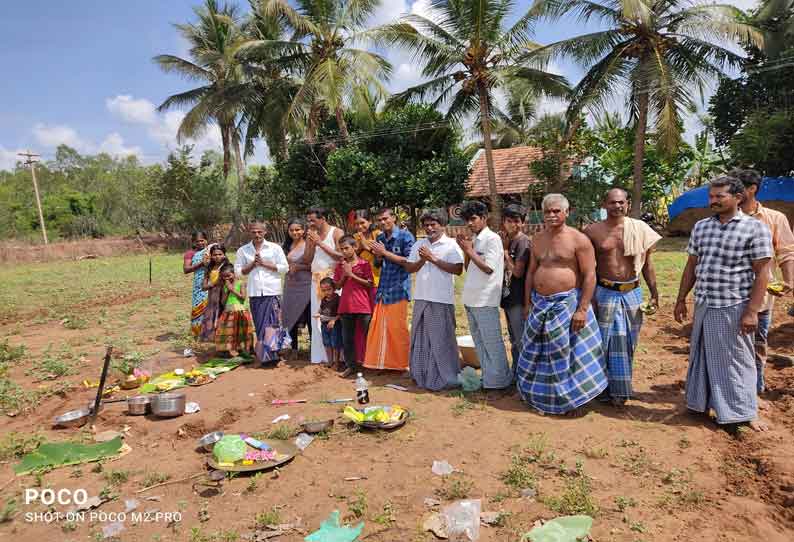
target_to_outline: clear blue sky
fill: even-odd
[[[12,167],[17,150],[30,148],[41,153],[45,160],[51,158],[58,143],[70,144],[82,152],[107,151],[116,154],[137,153],[147,162],[159,161],[175,145],[174,136],[180,117],[178,112],[163,116],[151,110],[170,94],[189,88],[178,76],[163,74],[150,59],[160,53],[186,54],[186,47],[171,24],[191,20],[193,7],[201,0],[73,0],[68,2],[49,0],[28,0],[24,2],[5,2],[0,20],[0,64],[5,67],[6,78],[0,88],[0,169]],[[418,81],[417,68],[403,55],[389,55],[396,68],[391,86],[395,91]],[[584,31],[580,24],[565,22],[557,25],[544,24],[537,30],[536,41],[548,42]],[[376,18],[382,23],[410,9],[421,9],[422,0],[385,0]],[[196,142],[199,148],[211,148],[219,141],[213,130]],[[575,82],[580,72],[566,64],[559,69]],[[532,0],[520,0],[516,12],[526,9]],[[260,150],[255,161],[265,161],[264,151]],[[238,5],[247,7],[247,1],[237,0]],[[740,0],[736,3],[746,3],[754,0]]]

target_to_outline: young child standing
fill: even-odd
[[[223,310],[221,302],[221,297],[223,286],[220,276],[220,270],[223,265],[229,263],[224,245],[216,243],[207,246],[209,253],[209,262],[206,267],[202,284],[202,290],[207,291],[207,304],[202,322],[201,332],[199,338],[201,341],[214,342],[218,320]]]
[[[334,281],[329,277],[325,277],[320,282],[321,295],[322,297],[319,312],[314,317],[319,319],[321,324],[322,341],[326,351],[326,356],[330,367],[339,369],[341,364],[342,346],[342,338],[341,325],[338,325],[339,316],[338,312],[340,300],[339,296],[335,291]]]
[[[236,357],[242,353],[253,354],[256,336],[253,320],[251,314],[245,305],[246,294],[241,281],[236,281],[233,265],[226,263],[220,269],[220,279],[223,283],[220,301],[224,308],[219,318],[215,335],[216,350],[220,353],[227,352],[232,357]]]
[[[365,341],[368,331],[372,313],[371,292],[374,284],[374,280],[372,268],[368,262],[358,256],[356,239],[351,236],[344,236],[337,242],[343,258],[336,266],[333,279],[336,287],[342,290],[338,313],[341,317],[342,329],[342,339],[346,367],[341,376],[348,377],[357,373],[359,362],[364,360],[356,357],[356,331],[358,322]]]

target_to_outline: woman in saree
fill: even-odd
[[[209,252],[206,250],[208,242],[207,235],[204,231],[196,231],[191,235],[192,249],[184,253],[183,260],[183,270],[184,274],[193,274],[192,298],[191,307],[191,332],[194,338],[198,338],[201,332],[203,316],[207,306],[207,291],[202,288],[206,265],[209,261]]]

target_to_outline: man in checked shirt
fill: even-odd
[[[780,268],[783,280],[783,288],[779,295],[783,296],[791,292],[794,285],[794,237],[787,217],[779,211],[762,206],[756,197],[761,188],[762,177],[756,170],[733,170],[728,174],[741,180],[745,189],[745,197],[741,205],[741,210],[746,214],[763,222],[769,229],[771,234],[774,253],[774,261],[770,266],[770,280],[773,279],[774,263]],[[765,390],[764,371],[768,350],[768,333],[771,323],[774,296],[768,293],[762,308],[758,315],[758,327],[755,334],[755,342],[757,377],[757,390],[759,395]],[[767,402],[759,398],[759,409],[764,410],[769,406]]]
[[[766,225],[742,212],[740,206],[744,198],[744,185],[736,177],[724,176],[710,181],[709,202],[714,216],[699,221],[692,230],[687,250],[689,257],[683,273],[674,312],[675,321],[682,323],[687,317],[686,295],[695,288],[695,306],[686,385],[686,402],[688,410],[707,414],[713,409],[717,423],[732,433],[746,424],[760,432],[769,428],[757,418],[757,375],[755,363],[754,335],[758,326],[758,313],[762,310],[769,277],[769,267],[773,253],[770,231]]]

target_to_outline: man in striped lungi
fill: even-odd
[[[773,254],[770,231],[766,225],[741,212],[740,205],[744,196],[744,187],[738,178],[723,176],[711,181],[709,191],[710,209],[717,214],[697,222],[692,231],[687,250],[689,257],[681,279],[681,284],[674,312],[675,319],[681,324],[687,317],[686,295],[695,287],[695,307],[686,386],[686,404],[691,411],[705,413],[713,409],[718,424],[733,432],[740,426],[747,425],[760,432],[769,428],[757,418],[756,381],[754,334],[758,326],[758,313],[762,309],[769,276],[768,268]]]
[[[413,315],[411,331],[410,368],[411,376],[420,388],[436,391],[456,387],[460,368],[456,332],[454,278],[463,272],[464,257],[456,242],[445,234],[446,217],[441,210],[426,211],[419,219],[427,236],[413,245],[405,267],[408,272],[416,274]]]

